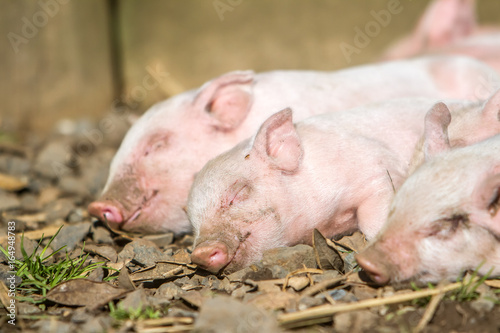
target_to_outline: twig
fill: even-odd
[[[163,318],[143,320],[136,323],[136,331],[142,333],[152,333],[175,332],[185,332],[193,330],[194,326],[193,325],[194,319],[190,317],[167,317]]]
[[[353,311],[378,306],[403,302],[444,293],[461,287],[464,283],[458,282],[444,287],[441,289],[428,289],[402,294],[395,295],[390,297],[375,299],[370,299],[361,301],[354,303],[331,305],[324,305],[298,312],[282,314],[277,317],[277,319],[281,326],[288,328],[303,326],[303,321],[319,318],[329,317],[336,313]]]
[[[282,290],[285,291],[288,285],[288,282],[289,280],[292,276],[304,273],[309,273],[322,274],[323,272],[323,270],[311,268],[303,268],[294,271],[286,275],[285,280],[282,287]]]
[[[443,289],[441,288],[436,289],[441,291],[440,292],[440,293],[433,296],[429,304],[428,305],[426,310],[423,316],[418,324],[413,331],[413,333],[418,333],[422,331],[427,325],[433,317],[437,307],[445,295],[445,292],[441,290]]]
[[[161,327],[155,327],[140,329],[138,327],[137,332],[140,333],[174,333],[185,332],[189,332],[193,331],[194,327],[194,325],[179,325],[181,326]]]

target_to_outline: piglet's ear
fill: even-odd
[[[450,149],[450,147],[447,129],[451,121],[451,115],[447,106],[443,103],[439,102],[432,107],[427,113],[425,117],[424,142],[424,150],[425,160],[427,161],[437,154],[444,152]]]
[[[484,180],[474,189],[473,196],[473,203],[480,212],[484,212],[477,217],[475,222],[487,228],[496,235],[500,237],[500,173],[496,173],[489,176]],[[500,171],[498,166],[496,171]]]
[[[499,88],[485,103],[482,112],[484,119],[485,117],[488,121],[495,122],[500,122],[500,90]]]
[[[475,0],[436,0],[429,5],[419,22],[416,30],[414,38],[418,39],[429,48],[441,47],[449,44],[461,38],[470,34],[476,26]]]
[[[231,130],[237,128],[243,121],[246,117],[252,104],[252,90],[254,79],[254,71],[233,71],[225,74],[203,85],[194,100],[194,104],[195,108],[207,113],[213,125],[220,130]]]
[[[292,110],[288,108],[273,115],[264,122],[258,132],[254,140],[253,149],[267,160],[271,168],[275,168],[290,173],[296,172],[299,167],[303,154],[303,150],[301,142],[292,120]]]

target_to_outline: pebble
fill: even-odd
[[[185,291],[181,289],[178,285],[173,282],[169,282],[162,284],[157,290],[154,296],[158,296],[166,298],[169,300],[175,299],[179,299],[180,295],[184,293]]]
[[[71,171],[71,170],[66,164],[69,160],[71,156],[71,149],[68,142],[64,140],[58,140],[56,141],[51,141],[42,148],[37,157],[34,164],[34,170],[41,176],[54,180],[59,178]]]
[[[26,158],[16,156],[4,155],[0,155],[0,172],[4,172],[10,175],[17,176],[23,176],[29,174],[31,167],[31,162]]]
[[[21,208],[21,200],[14,194],[3,191],[5,190],[0,190],[0,211],[3,211],[17,209]]]
[[[28,212],[34,212],[38,211],[42,209],[41,205],[39,204],[38,197],[35,195],[31,193],[26,193],[21,196],[21,203],[22,209]]]
[[[170,233],[166,233],[155,235],[147,235],[142,238],[151,241],[157,245],[158,247],[162,248],[171,244],[173,243],[174,237],[173,233],[169,232]]]
[[[291,272],[305,267],[310,268],[315,268],[317,267],[313,249],[312,247],[304,244],[300,244],[292,247],[284,247],[272,249],[264,252],[262,261],[260,262],[265,266],[280,265],[285,269]]]
[[[89,195],[86,184],[83,182],[81,178],[70,175],[66,175],[62,177],[61,178],[59,182],[59,187],[63,193],[79,195],[84,197]]]
[[[56,250],[65,245],[68,252],[73,250],[77,244],[85,238],[89,232],[91,226],[91,222],[83,222],[77,224],[71,225],[67,225],[62,228],[59,233],[54,239],[51,245],[52,249]]]
[[[74,327],[72,327],[72,324],[63,321],[51,319],[41,319],[37,321],[29,328],[33,328],[38,329],[38,332],[63,333],[73,333],[74,331]]]
[[[113,244],[113,239],[111,236],[110,232],[107,228],[100,226],[96,226],[91,229],[92,231],[94,243],[95,242],[99,244]]]
[[[139,309],[139,308],[144,309],[150,305],[148,301],[147,295],[144,289],[140,288],[133,291],[127,294],[125,298],[118,303],[118,307],[128,311],[135,311]]]
[[[127,262],[133,259],[136,262],[145,267],[153,266],[157,261],[164,260],[165,258],[163,253],[156,244],[151,241],[144,239],[137,239],[132,242],[128,243],[118,255],[118,262]]]
[[[225,296],[220,296],[205,301],[202,306],[195,324],[193,332],[203,333],[206,332],[227,332],[252,333],[256,332],[263,333],[274,333],[282,331],[278,327],[276,320],[264,311],[250,304],[245,304],[233,298]]]
[[[45,212],[47,213],[47,222],[51,222],[62,219],[62,220],[66,220],[72,210],[73,211],[75,208],[75,204],[74,206],[73,200],[66,198],[61,198],[47,204],[45,208]]]

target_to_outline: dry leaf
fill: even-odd
[[[100,245],[102,246],[90,244],[85,246],[84,251],[89,253],[96,254],[114,263],[116,263],[118,256],[116,251],[112,246],[106,245]]]
[[[2,189],[8,191],[18,191],[24,188],[28,185],[28,180],[24,178],[23,179],[9,175],[1,173],[0,174],[0,189]]]
[[[136,289],[136,287],[132,281],[129,274],[127,267],[123,266],[119,273],[117,283],[120,288],[131,291]]]
[[[96,308],[107,303],[112,300],[120,297],[129,291],[125,290],[127,289],[117,288],[107,283],[94,281],[83,279],[75,279],[60,284],[47,293],[47,299],[54,302],[69,306],[88,306]]]
[[[334,248],[328,245],[327,241],[323,235],[315,228],[313,236],[313,246],[317,264],[320,269],[325,270],[333,269],[343,274],[344,272],[344,262],[339,252]]]
[[[180,277],[194,273],[194,270],[191,270],[190,268],[183,265],[162,262],[158,262],[153,266],[145,268],[139,271],[134,272],[131,276],[132,281],[142,281],[160,279],[167,279],[173,277],[173,276]]]
[[[196,290],[192,290],[187,292],[180,296],[182,299],[192,306],[196,308],[200,308],[203,302],[208,298],[203,296],[201,292]]]

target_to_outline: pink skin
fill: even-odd
[[[261,127],[255,137],[245,141],[229,151],[208,162],[198,174],[191,190],[188,203],[188,213],[195,232],[195,247],[191,257],[193,262],[212,273],[236,271],[260,259],[265,250],[281,246],[289,246],[301,243],[310,244],[313,230],[317,228],[327,237],[349,233],[359,228],[369,237],[373,237],[385,221],[388,206],[393,194],[393,186],[397,189],[406,177],[406,170],[416,144],[423,132],[423,120],[427,110],[434,104],[432,100],[413,99],[409,100],[399,100],[313,117],[293,125],[290,110],[286,109],[271,116]]]
[[[380,233],[366,249],[355,258],[376,284],[403,283],[410,281],[425,282],[438,282],[444,279],[453,281],[462,276],[464,271],[475,269],[482,263],[479,273],[485,275],[492,267],[491,276],[500,276],[500,215],[498,211],[500,183],[500,134],[474,145],[450,150],[447,134],[449,116],[442,107],[426,125],[426,161],[401,187],[393,199],[387,221]]]
[[[456,98],[476,100],[478,89],[493,89],[485,82],[494,72],[488,67],[471,59],[459,57],[430,57],[419,59],[356,67],[336,72],[280,71],[256,74],[250,71],[228,73],[205,84],[199,89],[180,94],[154,106],[139,119],[128,132],[111,164],[108,181],[100,198],[88,206],[90,214],[108,223],[115,230],[148,234],[171,231],[177,234],[191,231],[191,227],[185,211],[189,190],[195,175],[208,160],[229,149],[252,134],[272,112],[293,105],[296,121],[312,115],[341,110],[371,102],[401,97]]]
[[[384,55],[382,60],[391,60],[407,58],[418,55],[433,54],[459,54],[473,57],[488,64],[500,73],[500,27],[489,27],[477,26],[474,0],[434,0],[429,6],[421,18],[413,34],[403,39],[388,49]]]
[[[441,126],[445,126],[447,134],[446,138],[451,138],[451,147],[462,147],[474,144],[495,135],[500,132],[500,90],[498,90],[487,100],[483,102],[472,102],[446,103],[451,112],[453,120],[449,124],[442,117],[447,117],[447,114],[433,114],[432,110],[426,117],[426,131],[437,131]],[[424,162],[424,154],[427,147],[423,144],[426,140],[426,134],[424,134],[418,144],[411,162],[409,171],[410,175],[419,166]],[[427,139],[427,146],[428,144],[432,137]]]

